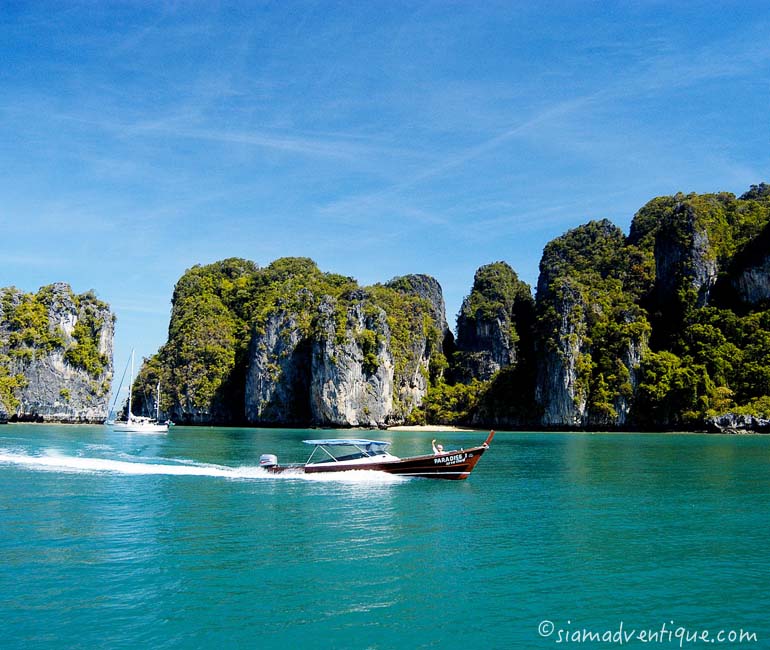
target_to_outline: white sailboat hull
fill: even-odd
[[[142,433],[168,433],[168,424],[164,424],[153,422],[135,422],[117,422],[112,425],[114,431]]]

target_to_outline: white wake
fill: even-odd
[[[0,464],[19,466],[34,470],[66,472],[103,473],[144,476],[149,475],[189,476],[222,478],[236,480],[261,479],[285,479],[319,481],[332,481],[362,483],[387,483],[400,482],[409,479],[380,472],[356,470],[321,474],[306,474],[300,471],[289,471],[279,474],[273,474],[258,466],[244,466],[236,467],[199,463],[192,461],[179,461],[173,464],[166,462],[149,462],[118,460],[102,458],[65,455],[53,450],[47,450],[40,455],[34,455],[0,448]]]

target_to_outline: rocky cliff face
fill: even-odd
[[[641,365],[645,354],[648,350],[649,337],[646,331],[637,336],[628,339],[625,344],[625,348],[621,352],[620,361],[623,367],[628,374],[628,378],[626,390],[620,391],[616,394],[613,404],[616,417],[608,423],[619,428],[634,426],[632,411],[634,404],[633,398],[639,384],[641,373]],[[597,423],[598,425],[607,424],[606,419]]]
[[[762,184],[737,200],[733,194],[683,195],[653,199],[635,215],[628,238],[607,221],[586,224],[549,243],[544,252],[537,295],[539,336],[538,400],[543,408],[542,425],[553,427],[695,428],[724,426],[719,413],[732,413],[741,427],[755,414],[770,412],[770,376],[764,370],[769,353],[770,299],[770,191]]]
[[[519,361],[521,345],[528,345],[534,316],[534,303],[529,286],[519,280],[512,268],[504,262],[496,262],[477,269],[471,293],[464,299],[457,321],[457,335],[454,371],[457,380],[465,382],[475,379],[486,381],[503,368],[514,365]]]
[[[346,307],[342,324],[336,320],[335,307],[330,301],[325,301],[319,308],[318,332],[313,342],[310,401],[313,423],[323,425],[381,427],[386,425],[393,416],[394,376],[394,363],[390,348],[391,337],[384,310],[368,306],[362,302]]]
[[[431,381],[437,381],[443,377],[448,357],[454,352],[454,336],[448,326],[442,289],[439,283],[432,277],[420,274],[397,277],[385,284],[385,288],[392,290],[403,296],[403,300],[396,300],[381,293],[379,298],[386,307],[388,322],[396,325],[399,336],[391,338],[391,348],[394,352],[394,390],[393,411],[390,417],[390,423],[404,423],[416,409],[420,407],[428,391]]]
[[[413,415],[414,421],[439,424],[454,423],[482,427],[507,428],[530,428],[538,423],[538,410],[534,398],[535,376],[534,333],[534,303],[529,285],[519,280],[512,268],[503,261],[481,266],[476,272],[473,285],[457,317],[458,335],[456,343],[447,337],[444,341],[445,372],[436,372],[435,364],[431,362],[427,394],[418,412]]]
[[[310,259],[281,258],[263,270],[244,260],[233,259],[189,270],[176,286],[168,342],[155,357],[144,363],[134,395],[144,412],[152,405],[140,385],[154,386],[159,379],[164,391],[160,409],[179,422],[223,424],[237,422],[261,425],[380,426],[404,421],[422,400],[427,390],[432,361],[442,355],[442,336],[448,332],[441,289],[436,280],[424,275],[403,276],[383,285],[362,288],[351,278],[321,272]]]
[[[567,281],[560,288],[560,300],[557,307],[560,321],[556,332],[540,342],[541,352],[536,393],[536,400],[543,408],[540,424],[546,428],[621,427],[630,424],[630,415],[633,404],[633,393],[638,383],[640,365],[647,348],[648,339],[645,326],[636,334],[630,333],[644,322],[638,314],[627,316],[624,324],[631,331],[619,341],[600,340],[592,330],[592,324],[605,316],[597,311],[597,305],[587,301],[582,287],[574,286]],[[602,364],[596,361],[609,352],[611,355],[609,365],[613,365],[612,374],[603,371]]]
[[[108,305],[100,301],[91,293],[75,295],[67,284],[58,283],[41,288],[37,294],[25,294],[13,288],[0,290],[0,399],[12,420],[25,420],[59,422],[102,422],[107,414],[112,367],[114,319]]]
[[[770,303],[770,228],[765,228],[760,234],[735,256],[730,267],[729,274],[719,282],[719,292],[722,302],[729,302],[731,297],[744,306],[756,307]]]
[[[734,434],[757,433],[767,434],[770,433],[770,419],[749,415],[728,413],[716,416],[711,416],[706,419],[706,425],[709,431],[717,433]]]
[[[457,342],[457,362],[455,368],[459,379],[467,382],[475,378],[484,381],[490,379],[498,370],[516,363],[517,354],[509,315],[502,310],[491,317],[468,317],[462,313],[458,317],[458,331],[460,335]]]
[[[536,398],[542,409],[541,425],[549,428],[618,427],[628,423],[634,387],[638,380],[639,365],[647,345],[649,328],[644,311],[637,305],[636,284],[631,268],[636,257],[629,249],[622,232],[609,221],[587,223],[548,244],[544,252],[538,286],[538,340],[539,360]]]
[[[249,350],[249,363],[246,378],[245,400],[246,420],[252,423],[267,424],[308,423],[311,419],[309,406],[310,394],[312,342],[302,333],[297,315],[281,310],[270,315],[264,326],[254,333]]]
[[[708,303],[710,293],[716,281],[718,272],[717,254],[712,246],[707,225],[701,220],[694,206],[686,202],[680,202],[664,221],[659,230],[655,242],[656,287],[660,304],[665,305],[676,304],[679,300],[679,289],[684,286],[691,288],[695,295],[695,307],[702,307]]]
[[[539,367],[536,399],[543,409],[541,423],[544,427],[578,427],[585,423],[587,416],[586,410],[588,396],[585,367],[588,344],[587,339],[586,308],[580,288],[572,285],[566,280],[559,288],[559,300],[557,304],[558,327],[551,337],[542,343],[542,355]]]
[[[410,274],[392,279],[385,286],[406,295],[412,295],[428,302],[431,317],[441,333],[442,337],[451,334],[446,317],[446,311],[442,288],[436,279],[430,276],[422,274]]]
[[[313,424],[319,426],[357,426],[384,427],[393,414],[394,366],[390,348],[390,332],[384,311],[367,303],[363,292],[359,303],[342,306],[331,296],[324,297],[312,313],[297,314],[281,310],[270,315],[264,326],[256,329],[251,344],[246,380],[245,401],[247,421],[254,424]],[[312,331],[303,331],[300,321],[313,322]]]
[[[296,312],[276,311],[269,316],[264,326],[257,327],[251,343],[245,397],[247,422],[257,424],[311,423],[318,426],[355,426],[380,427],[404,421],[411,411],[420,404],[428,388],[429,367],[432,355],[440,352],[438,338],[443,319],[436,321],[437,307],[444,307],[438,283],[425,276],[411,276],[406,279],[398,278],[387,285],[367,289],[356,289],[338,298],[325,294],[318,300],[306,293],[303,309]],[[395,326],[398,337],[392,332],[391,325]]]
[[[770,254],[765,259],[755,265],[742,269],[740,273],[732,282],[732,286],[738,297],[743,303],[754,306],[770,301]]]

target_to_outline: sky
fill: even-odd
[[[120,373],[133,347],[140,357],[152,355],[166,340],[173,286],[187,268],[237,255],[263,266],[282,256],[311,256],[322,270],[352,276],[365,285],[410,273],[429,273],[442,284],[451,325],[480,265],[503,259],[535,289],[541,252],[548,241],[589,220],[608,218],[627,232],[634,213],[652,197],[680,192],[742,191],[770,178],[770,6],[765,2],[541,2],[497,1],[187,2],[4,2],[0,5],[0,284],[31,291],[56,281],[68,282],[78,294],[93,289],[116,313],[115,368]]]

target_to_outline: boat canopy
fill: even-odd
[[[390,442],[365,439],[315,439],[302,441],[306,444],[315,445],[314,449],[307,461],[306,465],[310,464],[317,452],[328,457],[314,463],[343,462],[353,462],[376,457],[390,456],[387,451]],[[354,452],[350,453],[350,449],[344,450],[337,450],[336,448],[355,448]]]
[[[390,446],[391,442],[363,439],[323,439],[319,440],[303,440],[303,443],[319,446],[346,446],[367,447],[371,448],[378,447],[383,449]]]

